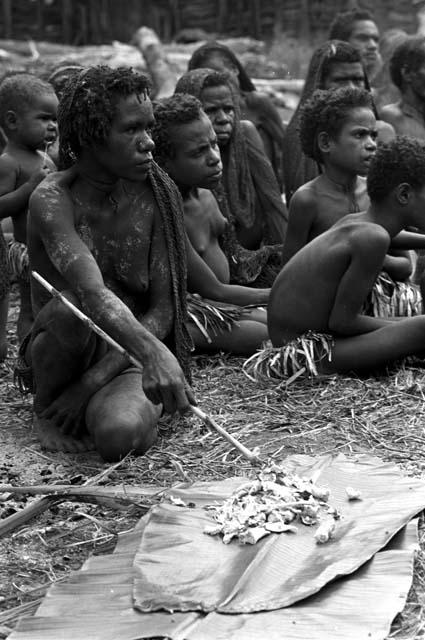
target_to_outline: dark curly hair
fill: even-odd
[[[409,183],[413,189],[420,189],[425,187],[425,141],[407,136],[399,136],[387,143],[379,145],[370,165],[367,178],[367,189],[371,202],[379,203],[383,201],[394,188],[403,183]]]
[[[389,65],[392,82],[401,90],[403,83],[403,79],[402,70],[417,71],[425,60],[425,38],[422,36],[409,36],[400,44],[396,48],[391,56]]]
[[[336,39],[346,41],[350,39],[355,23],[359,21],[375,21],[372,13],[367,10],[357,8],[344,12],[338,13],[331,24],[328,39]]]
[[[152,129],[152,137],[155,143],[154,156],[157,163],[163,167],[167,158],[173,158],[175,150],[172,139],[172,131],[180,125],[190,123],[200,118],[203,112],[201,103],[198,99],[191,95],[182,93],[178,93],[170,97],[154,102],[154,109],[155,123]]]
[[[319,132],[325,132],[334,139],[339,133],[350,111],[355,108],[362,107],[370,108],[373,112],[373,101],[370,93],[365,89],[346,87],[338,89],[324,90],[316,90],[310,100],[306,101],[300,112],[299,131],[301,146],[304,154],[318,162],[323,161],[317,144],[317,140]]]
[[[0,125],[6,129],[5,115],[9,111],[22,112],[32,105],[34,98],[50,94],[54,94],[54,89],[52,85],[33,74],[24,72],[9,72],[3,76],[0,82]]]
[[[59,158],[60,168],[65,168],[70,166],[78,156],[83,144],[103,143],[109,134],[112,122],[116,112],[116,107],[119,100],[134,94],[148,98],[151,85],[148,76],[135,72],[132,68],[122,67],[114,69],[102,65],[87,68],[76,74],[72,75],[65,87],[59,106],[58,115],[58,123],[60,143]]]

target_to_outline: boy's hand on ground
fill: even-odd
[[[40,418],[47,419],[65,435],[79,436],[84,427],[86,407],[92,395],[92,390],[79,381],[71,385],[42,412],[39,415]]]
[[[190,404],[197,405],[193,393],[185,379],[184,375],[177,360],[171,352],[161,342],[160,345],[151,355],[148,361],[144,364],[143,371],[143,388],[148,399],[155,404],[163,404],[164,411],[170,414],[174,414],[177,411],[184,413],[190,410]]]

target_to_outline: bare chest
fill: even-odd
[[[364,180],[360,180],[356,190],[344,191],[336,189],[328,188],[319,194],[316,200],[317,208],[317,213],[311,235],[310,240],[331,228],[336,223],[348,214],[357,213],[366,210],[369,205],[369,200],[366,189],[366,184]]]
[[[201,255],[206,252],[211,245],[216,244],[225,230],[226,222],[220,211],[217,203],[213,195],[205,190],[200,190],[200,194],[198,198],[192,198],[184,202],[185,228],[191,243],[199,255]]]
[[[126,290],[130,292],[147,292],[149,284],[149,265],[155,215],[158,215],[155,204],[151,202],[142,204],[138,203],[138,207],[124,206],[119,206],[115,212],[112,204],[110,215],[97,216],[87,209],[77,208],[76,225],[77,232],[94,257],[107,284],[114,290]]]

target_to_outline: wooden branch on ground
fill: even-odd
[[[27,486],[0,485],[0,493],[36,495],[44,495],[42,497],[20,511],[0,521],[0,537],[7,534],[26,523],[31,519],[41,514],[52,506],[65,501],[72,501],[96,504],[119,510],[126,509],[131,506],[137,506],[149,509],[150,504],[140,502],[144,500],[148,500],[162,493],[163,489],[147,487],[143,490],[132,486],[121,486],[105,487],[57,485]]]

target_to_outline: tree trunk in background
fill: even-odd
[[[3,12],[4,30],[3,39],[12,39],[12,0],[3,0]]]
[[[66,44],[70,44],[72,41],[72,13],[71,0],[62,0],[61,14],[62,30],[62,35],[63,39]]]
[[[158,98],[170,96],[174,93],[174,89],[178,76],[171,68],[161,43],[155,32],[151,29],[147,27],[142,27],[137,30],[132,39],[132,44],[138,48],[144,57],[147,67],[155,88],[154,97]]]

